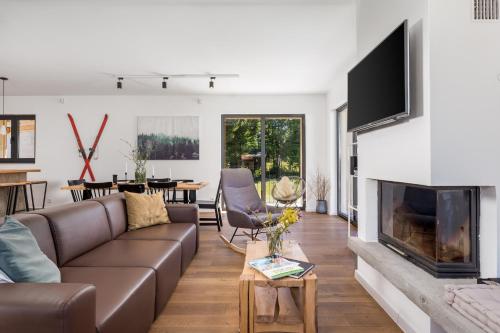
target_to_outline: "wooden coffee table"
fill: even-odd
[[[248,261],[264,257],[268,254],[267,243],[263,241],[252,241],[247,244],[245,264],[239,283],[240,311],[240,333],[280,332],[312,333],[317,331],[317,317],[316,313],[317,299],[317,276],[312,271],[308,273],[301,279],[285,278],[274,280],[270,280],[260,273],[249,266]],[[284,245],[284,257],[304,261],[309,261],[296,241],[287,241]]]

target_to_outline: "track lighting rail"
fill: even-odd
[[[167,80],[172,78],[176,79],[181,78],[202,78],[209,79],[209,88],[214,88],[216,78],[239,78],[239,74],[217,74],[213,73],[197,74],[172,74],[154,73],[156,74],[142,75],[130,75],[124,74],[112,75],[117,80],[116,85],[118,90],[123,88],[123,80],[128,78],[131,79],[157,79],[162,80],[161,85],[162,89],[167,89]]]
[[[205,78],[209,79],[213,77],[222,78],[238,78],[241,76],[238,74],[218,74],[214,73],[202,74],[162,74],[158,74],[144,75],[140,75],[118,74],[113,76],[117,79],[122,77],[123,79],[130,78],[139,79],[137,78],[146,79],[162,79],[166,77],[171,78]]]

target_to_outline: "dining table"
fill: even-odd
[[[198,182],[177,182],[177,186],[173,189],[184,192],[184,203],[189,203],[188,199],[189,197],[188,193],[191,191],[196,191],[200,190],[208,185],[210,183],[207,181],[202,181]],[[78,185],[67,185],[60,188],[61,190],[68,191],[84,191],[86,187],[82,184]],[[112,190],[118,190],[118,183],[113,183],[111,189]],[[145,183],[145,188],[148,189],[147,183]]]

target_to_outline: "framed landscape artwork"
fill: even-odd
[[[199,160],[199,117],[193,116],[169,116],[167,117],[138,117],[138,137],[137,142],[140,150],[148,150],[150,154],[149,160]]]

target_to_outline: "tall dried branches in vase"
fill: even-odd
[[[146,165],[150,154],[150,150],[140,150],[138,147],[134,146],[129,142],[123,139],[120,140],[128,145],[129,149],[129,154],[123,154],[124,156],[135,164],[135,183],[146,183]]]
[[[317,201],[316,211],[317,213],[326,214],[328,209],[327,206],[327,199],[331,189],[331,185],[330,178],[321,173],[318,169],[309,184],[311,191]]]

